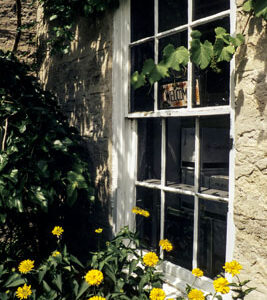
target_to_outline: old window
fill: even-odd
[[[161,60],[163,48],[170,43],[176,46],[189,46],[191,30],[198,29],[203,33],[203,39],[214,40],[214,28],[221,26],[234,33],[233,9],[235,1],[217,0],[150,0],[146,1],[136,0],[124,5],[119,24],[122,26],[120,38],[122,58],[120,57],[122,80],[121,92],[116,91],[116,97],[121,98],[121,103],[128,99],[123,123],[125,127],[120,134],[125,140],[129,179],[126,185],[134,196],[127,206],[122,198],[119,210],[136,205],[147,209],[152,216],[147,219],[136,217],[136,225],[146,248],[158,249],[158,240],[168,238],[174,245],[174,251],[160,254],[166,261],[166,271],[177,275],[175,270],[188,275],[193,268],[198,267],[202,268],[206,276],[211,278],[219,273],[226,259],[231,257],[232,204],[233,187],[229,178],[233,178],[233,94],[233,62],[219,65],[220,73],[214,73],[211,69],[201,70],[189,62],[187,68],[179,72],[173,72],[172,76],[151,86],[147,85],[134,91],[129,82],[130,75],[136,70],[140,71],[146,58],[154,58],[155,63]],[[118,180],[122,190],[127,176]],[[125,219],[124,224],[134,217],[130,216]]]

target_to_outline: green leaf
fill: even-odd
[[[55,14],[53,15],[49,18],[49,21],[52,21],[58,18],[58,15]]]
[[[165,59],[167,68],[171,68],[174,70],[179,71],[180,69],[180,65],[184,65],[184,66],[188,63],[189,57],[189,53],[187,49],[185,47],[181,46],[170,53],[169,57]]]
[[[80,298],[86,291],[89,287],[89,286],[86,281],[83,281],[82,285],[81,285],[77,295],[76,300]]]
[[[222,27],[217,27],[216,29],[215,27],[215,32],[217,36],[220,36],[225,34],[226,33],[226,29]]]
[[[257,0],[255,3],[254,7],[255,9],[255,13],[256,17],[263,17],[266,21],[267,19],[267,1],[265,0]]]
[[[254,8],[254,2],[253,0],[249,0],[245,2],[242,7],[243,11],[248,12],[252,11]]]
[[[192,61],[202,69],[205,69],[209,64],[211,60],[213,53],[213,46],[210,42],[206,40],[203,45],[199,40],[195,39],[191,41],[191,47],[190,51],[191,53],[191,57]]]
[[[142,70],[142,74],[145,74],[146,75],[150,73],[155,66],[154,60],[152,59],[147,59],[144,63]]]
[[[191,33],[192,40],[193,39],[200,39],[201,35],[202,35],[200,31],[198,30],[193,30]]]
[[[48,267],[45,265],[41,267],[38,273],[38,279],[39,283],[41,283],[45,275],[48,270]]]
[[[83,268],[84,268],[83,264],[77,259],[79,258],[74,257],[76,256],[70,255],[70,261],[74,262],[75,263]]]
[[[59,290],[61,293],[62,291],[62,276],[61,274],[57,274],[55,280],[54,278],[53,282]]]
[[[175,49],[174,45],[170,44],[168,44],[168,45],[164,47],[163,52],[163,59],[167,59],[175,50]]]
[[[155,65],[155,66],[151,72],[149,77],[149,81],[151,85],[156,82],[163,78],[167,77],[168,75],[168,67],[162,63],[163,64],[159,63],[161,64]]]
[[[226,61],[229,62],[232,58],[235,52],[235,48],[233,46],[229,45],[229,46],[223,48],[217,59],[218,62],[222,61]]]
[[[134,89],[137,89],[145,85],[145,76],[142,72],[140,75],[138,71],[135,71],[132,75],[131,79],[131,83]]]
[[[22,279],[20,275],[16,273],[14,274],[10,277],[9,278],[5,283],[4,286],[5,288],[16,287],[24,283],[25,283],[24,279]]]

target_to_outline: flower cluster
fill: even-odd
[[[64,231],[62,227],[58,226],[55,226],[53,230],[52,229],[52,234],[58,236],[56,237],[60,237]]]
[[[203,271],[202,270],[198,268],[194,268],[192,271],[192,274],[197,277],[202,277],[203,275]]]
[[[152,300],[164,300],[166,296],[165,292],[162,289],[158,288],[153,288],[150,293],[149,298]]]
[[[99,233],[98,234],[102,233],[103,229],[101,228],[97,228],[99,229],[95,229],[95,233]]]
[[[228,280],[222,277],[219,277],[219,278],[213,281],[213,284],[215,291],[220,293],[225,294],[229,293],[230,289]]]
[[[95,269],[91,269],[93,270],[88,271],[86,275],[85,276],[85,281],[90,285],[94,285],[99,286],[103,280],[104,278],[103,273],[100,271]]]
[[[148,211],[138,207],[134,207],[132,210],[133,213],[139,215],[146,217],[146,218],[150,216],[150,213]]]
[[[227,273],[229,273],[233,276],[234,276],[240,273],[240,271],[242,268],[242,266],[235,260],[231,261],[233,262],[226,262],[224,267],[223,267]]]
[[[53,257],[57,257],[58,256],[62,254],[58,251],[54,251],[52,254]]]
[[[27,286],[25,283],[23,287],[18,287],[18,288],[16,292],[16,297],[20,299],[27,299],[32,293],[31,289],[31,285]]]
[[[205,298],[205,297],[202,291],[197,289],[192,289],[188,294],[188,299],[191,300],[204,300]]]
[[[24,273],[25,274],[31,271],[34,267],[34,261],[32,260],[27,259],[27,260],[22,261],[19,265],[18,269],[20,273]]]
[[[167,251],[168,252],[172,251],[173,250],[173,246],[171,242],[167,239],[162,239],[164,240],[160,240],[159,245],[162,249]]]
[[[106,298],[99,296],[94,296],[92,297],[91,297],[87,300],[106,300]]]
[[[143,261],[146,266],[152,267],[156,266],[157,262],[158,264],[159,259],[155,252],[150,252],[143,256]]]

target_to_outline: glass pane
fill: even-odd
[[[166,175],[167,185],[169,186],[192,190],[194,183],[194,166],[195,144],[195,133],[194,118],[167,118],[167,146],[166,169]]]
[[[229,89],[230,67],[230,63],[226,62],[221,62],[217,64],[217,72],[209,67],[207,69],[203,70],[195,66],[194,69],[194,79],[195,89],[193,89],[194,94],[193,97],[193,106],[204,106],[229,105]],[[202,42],[208,40],[213,43],[215,39],[215,34],[214,29],[217,27],[224,27],[229,33],[229,18],[224,19],[193,28],[202,31]]]
[[[141,216],[136,215],[136,228],[138,232],[142,242],[144,248],[149,249],[153,248],[153,250],[158,249],[158,245],[160,236],[160,191],[146,188],[142,187],[136,187],[136,205],[150,212],[150,216],[148,218]]]
[[[187,23],[187,0],[159,0],[159,30],[157,31],[161,32],[169,29],[174,28]]]
[[[193,3],[194,8],[193,11],[194,11],[193,16],[193,20],[199,19],[204,17],[212,15],[228,9],[230,8],[230,1],[228,0],[194,0]]]
[[[222,203],[213,201],[209,201],[200,199],[199,205],[200,209],[199,234],[198,257],[198,266],[203,270],[205,275],[212,278],[220,273],[225,262],[226,242],[226,227],[227,213],[228,207],[227,203]]]
[[[229,166],[229,161],[230,139],[229,135],[230,127],[230,123],[229,116],[216,116],[218,117],[201,118],[200,121],[201,147],[201,192],[211,194],[217,196],[223,196],[228,197]]]
[[[164,79],[159,82],[158,95],[159,103],[158,104],[159,109],[177,108],[182,107],[187,107],[187,69],[184,69],[180,71],[169,70],[170,77]],[[170,44],[174,45],[176,47],[183,46],[187,47],[187,31],[182,31],[182,32],[163,38],[159,40],[159,62],[163,57],[163,51],[164,47]]]
[[[193,230],[194,208],[194,201],[193,197],[168,193],[166,193],[165,206],[165,223],[164,238],[167,238],[173,245],[173,250],[170,252],[164,252],[164,258],[180,266],[192,270],[193,243]]]
[[[131,41],[135,41],[146,37],[154,35],[154,0],[145,0],[147,1],[139,0],[132,0],[131,3]]]
[[[154,110],[154,98],[153,87],[149,84],[148,84],[136,90],[134,90],[131,85],[131,107],[130,112],[142,111],[150,111]],[[150,58],[154,59],[154,42],[148,42],[131,48],[131,73],[137,71],[141,72],[145,60]]]
[[[147,181],[160,184],[161,172],[161,120],[157,119],[142,119],[138,121],[138,170],[137,179],[140,181]]]

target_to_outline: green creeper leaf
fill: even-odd
[[[230,37],[230,42],[231,42],[233,46],[238,47],[244,43],[244,39],[245,40],[243,35],[241,34],[237,34],[235,38],[234,37]]]
[[[217,27],[216,29],[215,27],[215,32],[217,36],[220,36],[225,34],[226,33],[226,29],[222,27]]]
[[[235,53],[235,48],[233,46],[229,45],[229,46],[223,48],[219,56],[218,57],[217,61],[219,62],[221,61],[225,61],[229,62],[232,58],[234,53]]]
[[[266,0],[257,0],[255,3],[254,7],[255,9],[255,13],[256,17],[263,17],[266,21],[267,19],[267,4]]]
[[[201,35],[202,35],[200,31],[198,30],[193,30],[191,33],[192,40],[193,39],[200,39]]]
[[[254,9],[254,2],[253,0],[250,0],[246,1],[243,5],[242,9],[244,10],[242,11],[249,12]]]
[[[185,47],[181,46],[173,51],[166,60],[166,64],[167,68],[171,68],[174,70],[179,71],[180,69],[180,65],[184,65],[184,66],[188,63],[189,57],[189,53],[187,49]]]
[[[156,82],[163,78],[167,77],[168,75],[168,67],[162,63],[163,64],[159,63],[161,64],[155,65],[155,66],[151,72],[149,77],[149,81],[151,85]]]
[[[175,49],[174,45],[170,44],[168,44],[168,45],[164,47],[163,52],[163,59],[167,59],[175,50]]]
[[[205,69],[209,64],[211,60],[213,53],[213,46],[210,42],[206,40],[203,45],[199,40],[195,39],[191,41],[191,47],[190,51],[191,53],[191,57],[192,61],[202,69]]]
[[[142,72],[140,75],[138,71],[135,71],[132,75],[131,79],[131,83],[134,89],[137,89],[145,85],[145,76]]]
[[[147,59],[144,64],[143,68],[142,69],[142,74],[145,74],[146,75],[150,73],[155,66],[154,60],[152,59]]]

